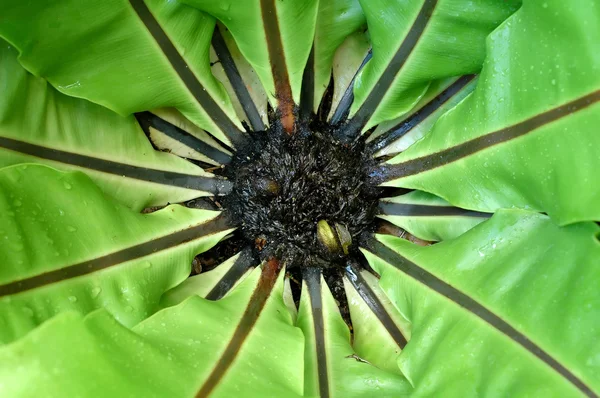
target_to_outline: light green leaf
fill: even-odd
[[[155,151],[133,117],[122,117],[100,106],[81,99],[68,97],[58,92],[42,79],[34,77],[23,69],[16,60],[16,51],[4,42],[0,42],[0,79],[3,94],[0,98],[0,167],[26,162],[36,162],[63,169],[84,171],[107,193],[135,210],[140,210],[148,206],[163,205],[169,202],[179,202],[205,195],[226,191],[229,183],[214,178],[197,166],[171,155]]]
[[[353,326],[353,348],[359,356],[379,368],[389,372],[401,374],[397,361],[400,353],[410,338],[410,323],[401,315],[378,285],[378,279],[367,271],[352,267],[348,269],[344,281],[344,285]]]
[[[365,252],[371,265],[381,276],[380,284],[390,299],[412,324],[411,339],[400,355],[399,364],[402,371],[415,387],[415,394],[419,396],[473,397],[488,396],[551,396],[555,397],[594,396],[600,392],[600,346],[596,343],[600,332],[600,243],[597,239],[600,229],[595,223],[585,223],[564,227],[557,226],[547,216],[520,210],[501,210],[490,220],[474,228],[459,238],[423,248],[400,239],[382,235],[367,244]]]
[[[527,1],[522,8],[488,38],[488,56],[475,91],[453,110],[441,118],[430,133],[415,145],[390,161],[382,177],[386,185],[415,188],[433,193],[460,207],[491,212],[499,208],[518,207],[546,212],[561,225],[587,220],[600,220],[600,186],[596,172],[600,167],[598,126],[600,122],[600,57],[597,44],[600,40],[600,3],[588,0],[569,1],[552,0],[543,2]]]
[[[307,65],[307,68],[312,68],[314,75],[313,103],[312,111],[316,113],[318,109],[324,93],[330,83],[332,68],[336,51],[348,36],[366,24],[366,20],[358,0],[324,0],[319,2],[313,47],[312,65]]]
[[[374,157],[390,156],[403,151],[422,138],[432,127],[439,118],[455,106],[474,90],[477,80],[476,75],[467,75],[459,78],[449,78],[431,82],[427,91],[424,95],[410,112],[396,119],[380,123],[372,134],[367,138],[368,148],[374,152]]]
[[[266,93],[258,76],[255,71],[241,53],[232,35],[223,25],[219,23],[213,35],[211,50],[211,69],[216,78],[223,84],[232,102],[237,115],[242,121],[246,121],[253,131],[263,131],[268,124],[268,102]]]
[[[223,0],[218,1],[208,0],[182,0],[187,4],[211,14],[222,22],[232,34],[241,52],[257,73],[267,93],[271,105],[279,110],[284,128],[289,131],[293,130],[294,114],[294,105],[299,103],[303,73],[312,46],[317,15],[318,0],[293,0],[289,1],[265,0],[245,0],[241,1]]]
[[[351,119],[344,135],[351,137],[374,126],[383,121],[395,119],[412,109],[426,92],[430,81],[478,72],[485,58],[485,37],[518,8],[520,0],[503,1],[481,0],[470,2],[467,7],[463,0],[422,0],[416,1],[394,0],[360,0],[366,17],[373,50],[373,57],[361,72],[355,83],[355,99],[351,111]]]
[[[192,123],[174,108],[162,108],[147,112],[140,112],[135,114],[138,123],[152,143],[154,147],[162,151],[171,153],[183,158],[192,159],[214,166],[226,165],[231,161],[232,153],[221,145],[207,133]]]
[[[148,0],[95,0],[83,2],[75,0],[60,1],[42,0],[31,3],[9,0],[0,7],[0,34],[20,51],[20,61],[34,75],[43,77],[65,94],[87,99],[105,106],[122,115],[164,107],[175,107],[200,127],[209,131],[226,143],[236,144],[241,138],[241,125],[223,88],[210,72],[209,55],[210,42],[215,23],[213,18],[175,1]]]
[[[180,304],[188,298],[195,295],[212,300],[218,300],[225,296],[238,284],[248,276],[256,265],[250,250],[247,249],[228,259],[211,271],[203,272],[187,279],[177,286],[164,294],[161,300],[161,306],[164,308]]]
[[[414,191],[397,197],[380,200],[380,212],[378,216],[393,223],[419,238],[428,241],[438,241],[455,238],[489,218],[493,214],[467,210],[451,206],[448,202],[434,195],[420,191]]]
[[[349,35],[336,51],[333,61],[333,94],[331,108],[328,117],[330,123],[335,124],[345,119],[348,115],[353,98],[353,86],[356,75],[367,59],[371,46],[368,37],[368,33],[359,31]]]
[[[282,300],[283,278],[279,278],[264,307],[257,310],[252,308],[255,292],[261,290],[261,271],[258,269],[227,297],[215,302],[194,296],[177,306],[161,311],[129,330],[118,323],[103,310],[91,314],[85,318],[69,313],[56,317],[16,343],[0,349],[0,396],[23,398],[44,396],[49,398],[84,397],[200,397],[209,395],[213,397],[298,397],[302,395],[303,336],[294,326]],[[247,318],[247,311],[259,317],[249,331],[242,345],[229,360],[222,378],[213,384],[214,389],[207,393],[203,389],[210,375],[218,365]]]
[[[161,295],[188,277],[193,256],[213,246],[232,229],[218,212],[188,209],[178,205],[170,206],[151,214],[142,215],[134,212],[103,194],[84,173],[64,173],[39,165],[17,165],[0,170],[0,250],[0,257],[3,261],[0,271],[0,343],[7,343],[20,337],[60,312],[72,310],[85,314],[99,308],[105,308],[121,323],[132,326],[157,310]]]
[[[372,397],[374,393],[379,397],[396,397],[406,395],[410,392],[411,386],[402,376],[377,368],[356,355],[350,343],[350,333],[324,280],[317,269],[312,269],[305,273],[297,323],[302,330],[306,339],[304,372],[305,380],[305,396],[354,397]]]

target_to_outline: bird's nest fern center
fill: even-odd
[[[22,2],[7,0],[0,7],[0,397],[130,397],[334,396],[343,397],[453,396],[598,396],[600,385],[600,185],[596,172],[600,169],[600,3],[594,0],[240,0],[73,0]]]

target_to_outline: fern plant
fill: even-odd
[[[600,184],[600,133],[600,4],[593,0],[328,0],[38,0],[30,2],[6,0],[0,6],[0,397],[253,397],[544,396],[597,396],[600,391]]]

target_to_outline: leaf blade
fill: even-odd
[[[318,5],[316,0],[301,1],[248,0],[233,4],[229,1],[215,2],[208,0],[185,0],[185,2],[218,18],[229,30],[235,39],[240,51],[252,66],[260,78],[273,108],[278,109],[284,129],[291,134],[295,120],[294,108],[300,101],[301,83],[304,69],[310,53],[313,39]]]
[[[387,220],[404,229],[418,238],[428,241],[440,241],[455,238],[492,216],[491,213],[478,212],[454,207],[442,199],[428,193],[419,191],[415,191],[393,198],[387,198],[380,200],[379,212],[378,217]]]
[[[16,60],[16,51],[3,41],[0,47],[0,78],[5,84],[6,95],[0,96],[0,167],[21,163],[36,162],[67,170],[83,170],[106,192],[136,210],[151,206],[187,200],[219,190],[221,182],[199,168],[174,156],[154,151],[132,116],[125,118],[87,101],[66,96],[56,91],[43,80],[27,73]]]
[[[316,113],[318,109],[325,91],[331,78],[334,56],[339,47],[348,36],[367,23],[358,0],[337,0],[333,1],[319,1],[313,48],[314,57],[309,59],[307,67],[312,69],[314,77],[312,82],[312,95],[310,111]]]
[[[478,72],[484,59],[485,51],[485,37],[514,11],[519,1],[505,2],[479,2],[465,10],[461,1],[427,0],[411,2],[381,0],[377,1],[360,1],[366,16],[373,48],[373,58],[362,71],[355,84],[355,99],[351,111],[351,118],[342,135],[350,139],[383,121],[394,119],[409,111],[425,93],[430,81]],[[395,33],[390,35],[390,28]],[[459,8],[462,12],[456,13]]]
[[[36,2],[35,7],[25,7],[19,2],[8,2],[3,10],[0,35],[19,49],[21,63],[35,75],[44,77],[65,94],[87,99],[105,106],[122,115],[164,107],[176,107],[199,126],[213,133],[228,144],[241,139],[241,126],[223,89],[210,72],[209,57],[210,38],[215,22],[212,18],[177,2],[111,0],[107,2],[96,1],[84,4],[77,2],[56,3],[48,1]],[[50,25],[45,20],[70,22]]]
[[[395,238],[381,236],[377,238],[386,246],[365,252],[371,263],[382,276],[382,287],[402,313],[410,314],[413,327],[411,341],[401,355],[401,368],[416,385],[428,389],[448,388],[453,391],[457,388],[473,392],[480,388],[500,394],[512,383],[518,383],[523,393],[544,389],[560,394],[594,396],[599,387],[593,368],[585,366],[596,351],[590,340],[599,324],[592,311],[584,311],[582,303],[593,301],[597,293],[591,286],[595,284],[599,245],[591,238],[599,229],[591,223],[562,228],[555,225],[545,216],[524,211],[506,210],[458,238],[425,248],[420,248]],[[445,372],[436,374],[425,362],[439,360]],[[458,384],[449,381],[458,374],[470,375]],[[509,361],[515,367],[510,372],[501,366]],[[579,331],[574,333],[559,326],[566,324]],[[465,350],[472,354],[469,360],[460,359]],[[579,285],[576,293],[570,288],[576,279]],[[495,373],[502,369],[502,374],[495,378]],[[435,351],[427,351],[437,345]]]
[[[546,212],[561,224],[600,219],[600,208],[597,199],[599,193],[597,184],[590,184],[594,177],[590,171],[598,168],[598,158],[592,148],[600,144],[594,127],[600,114],[598,105],[600,82],[598,73],[600,62],[591,46],[600,35],[600,19],[596,3],[582,0],[572,7],[555,0],[544,5],[529,2],[489,38],[488,45],[488,58],[474,92],[451,112],[445,115],[422,141],[388,163],[411,168],[407,175],[388,185],[413,187],[433,193],[458,206],[483,211],[492,211],[513,206]],[[450,186],[458,180],[449,176],[458,171],[461,175],[461,191]],[[569,29],[588,19],[589,29],[585,32]],[[449,163],[441,164],[433,160],[433,153],[446,159]],[[543,67],[547,59],[556,59],[551,69]],[[556,42],[552,50],[544,46],[550,38]],[[509,40],[511,53],[507,49],[505,37]],[[475,170],[488,169],[488,173],[479,173]],[[531,53],[534,48],[544,52]]]
[[[217,212],[186,209],[180,206],[172,206],[148,215],[135,213],[106,196],[83,173],[63,173],[40,165],[20,165],[2,169],[0,173],[0,205],[5,216],[0,224],[5,245],[0,246],[0,255],[7,262],[0,271],[1,341],[5,343],[14,340],[61,311],[74,310],[84,314],[102,307],[106,308],[123,324],[132,325],[156,311],[160,295],[188,277],[192,256],[213,246],[233,228],[217,216]],[[48,195],[40,198],[39,190],[43,190]]]
[[[350,333],[340,314],[336,304],[325,282],[318,269],[309,269],[305,274],[298,315],[297,324],[302,330],[307,342],[305,346],[305,394],[313,396],[330,397],[340,396],[365,397],[372,396],[374,388],[380,396],[391,397],[400,394],[408,394],[411,388],[407,381],[400,375],[380,369],[366,362],[356,355],[350,343]]]

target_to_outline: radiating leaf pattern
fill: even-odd
[[[332,73],[333,81],[333,94],[332,98],[331,109],[328,116],[328,120],[334,125],[338,124],[347,118],[354,96],[353,89],[356,76],[372,56],[371,47],[366,33],[360,31],[348,36],[335,53],[333,61],[333,69]]]
[[[344,284],[351,314],[353,329],[353,347],[358,355],[379,368],[390,372],[402,374],[397,362],[401,350],[405,347],[410,336],[410,323],[396,309],[380,288],[376,277],[368,272],[359,268],[354,263],[347,266]]]
[[[485,57],[485,37],[519,7],[521,1],[483,1],[471,2],[467,8],[461,0],[422,0],[418,1],[388,0],[362,0],[361,4],[366,17],[373,49],[373,57],[360,74],[355,85],[355,96],[348,125],[343,133],[345,137],[352,138],[383,121],[396,118],[409,111],[425,93],[432,80],[478,72]]]
[[[169,152],[183,158],[192,159],[212,165],[224,165],[231,162],[231,153],[213,140],[203,131],[186,121],[184,117],[175,110],[171,109],[159,109],[152,112],[144,112],[136,113],[135,117],[142,128],[154,146],[162,151]]]
[[[365,252],[371,265],[381,276],[381,286],[401,313],[406,314],[412,325],[410,342],[402,352],[399,361],[400,369],[416,387],[416,395],[458,395],[462,396],[503,395],[596,396],[600,388],[597,358],[599,348],[593,337],[600,333],[598,290],[600,259],[600,244],[593,238],[600,230],[595,223],[582,223],[566,227],[557,227],[547,216],[520,210],[502,210],[486,223],[481,224],[457,239],[423,248],[397,238],[382,236],[368,244]],[[585,330],[586,338],[582,338],[581,330]]]
[[[330,1],[319,1],[314,39],[310,57],[304,72],[301,103],[301,111],[309,114],[317,111],[324,93],[329,84],[335,52],[347,36],[367,24],[358,0],[332,0]]]
[[[452,111],[442,117],[430,134],[413,147],[389,161],[390,169],[383,178],[387,185],[415,188],[433,193],[458,206],[487,212],[514,206],[546,212],[561,224],[600,219],[600,187],[594,170],[598,169],[600,160],[596,150],[600,145],[596,127],[600,119],[600,59],[595,45],[600,38],[600,6],[595,2],[581,0],[574,3],[555,1],[543,3],[529,2],[489,37],[487,59],[474,93]],[[571,29],[578,21],[587,21],[585,30]]]
[[[3,216],[0,234],[0,256],[3,260],[3,266],[0,270],[0,343],[15,340],[58,313],[73,309],[84,314],[98,308],[106,308],[122,323],[131,326],[158,310],[158,301],[164,292],[182,282],[189,274],[191,258],[200,252],[207,250],[233,229],[217,212],[187,209],[176,205],[148,215],[137,214],[106,196],[83,173],[62,173],[44,166],[34,165],[18,165],[0,170],[0,212]]]
[[[447,202],[433,195],[419,191],[415,191],[393,198],[387,198],[380,200],[379,217],[388,220],[421,239],[429,241],[438,241],[455,238],[492,216],[492,214],[453,207]]]
[[[402,396],[410,392],[411,386],[402,376],[379,369],[355,355],[350,342],[349,330],[340,315],[334,300],[328,288],[317,269],[309,269],[304,281],[304,287],[300,305],[297,323],[304,333],[307,343],[305,347],[305,395],[310,396],[330,397],[342,396],[368,397],[375,393],[379,396],[384,397]]]
[[[271,105],[279,111],[284,128],[290,133],[294,127],[294,105],[299,104],[303,72],[311,50],[317,14],[318,0],[288,1],[266,0],[245,0],[241,2],[202,0],[185,0],[185,2],[218,18],[229,30],[235,39],[241,52],[258,74],[268,95]]]
[[[251,248],[246,248],[240,253],[221,264],[215,269],[189,278],[164,294],[161,300],[161,306],[165,308],[179,304],[188,298],[196,295],[211,300],[218,300],[224,297],[238,284],[246,278],[251,272],[253,268],[257,265],[251,253]]]
[[[0,149],[0,397],[231,397],[570,396],[599,397],[600,276],[600,188],[596,182],[600,86],[600,8],[595,0],[548,1],[521,0],[240,0],[113,0],[10,2],[0,5]],[[296,225],[296,217],[314,217],[315,244],[330,253],[306,251],[306,259],[290,260],[287,252],[302,250],[296,231],[280,241],[270,241],[269,228],[248,234],[254,213],[240,215],[231,199],[248,200],[238,185],[242,175],[257,185],[262,206],[272,202],[282,187],[265,172],[249,173],[241,166],[276,135],[284,140],[319,136],[319,143],[357,151],[356,192],[366,188],[358,219],[369,209],[373,222],[352,236],[337,217],[355,202],[343,202],[328,215],[281,211]],[[305,160],[291,150],[264,157],[268,162],[301,160],[307,164],[330,161],[316,149]],[[300,169],[284,186],[302,190],[306,178],[336,177]],[[321,226],[329,225],[329,245],[318,239]]]
[[[388,156],[405,150],[424,136],[441,116],[451,109],[473,91],[478,78],[474,75],[466,75],[459,78],[450,78],[432,82],[427,91],[421,99],[409,113],[396,119],[381,123],[367,140],[370,150],[375,152],[375,157]]]
[[[72,313],[65,313],[53,319],[21,340],[0,350],[0,395],[5,396],[33,397],[42,395],[49,398],[71,396],[100,397],[108,394],[116,396],[173,397],[203,397],[209,378],[236,334],[243,326],[246,306],[251,307],[255,292],[261,290],[261,271],[257,270],[230,296],[214,303],[196,296],[178,305],[159,312],[131,329],[124,328],[103,310],[91,314],[85,318]],[[272,287],[273,291],[253,326],[246,330],[248,340],[236,353],[222,379],[211,385],[211,397],[229,397],[240,394],[249,397],[280,396],[302,396],[302,372],[296,367],[302,363],[303,347],[303,335],[292,324],[282,299],[283,278],[279,278]],[[14,362],[20,363],[20,367],[15,370]]]
[[[25,162],[38,162],[64,169],[85,171],[106,192],[137,211],[147,206],[183,201],[207,194],[224,193],[228,190],[228,183],[214,178],[200,168],[175,157],[154,151],[133,117],[121,117],[99,106],[83,100],[68,97],[56,91],[43,80],[27,73],[17,62],[15,49],[3,42],[0,48],[0,78],[5,95],[0,97],[0,167]],[[28,117],[19,117],[24,114]]]
[[[210,73],[209,57],[210,37],[215,25],[213,18],[177,2],[130,0],[91,1],[87,2],[67,1],[56,2],[43,0],[31,6],[14,0],[3,4],[0,22],[0,34],[20,51],[20,61],[30,72],[47,79],[63,93],[91,100],[107,107],[123,115],[163,107],[176,107],[199,126],[210,131],[226,142],[238,143],[241,136],[241,126],[222,87]],[[48,25],[44,20],[57,22]],[[118,58],[118,63],[109,61]]]
[[[241,54],[230,32],[219,23],[213,34],[211,58],[212,72],[224,85],[240,119],[247,122],[253,131],[263,131],[268,123],[267,116],[267,96],[255,71]]]

